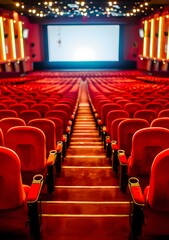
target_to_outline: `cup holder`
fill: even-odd
[[[118,151],[118,155],[125,155],[125,151],[121,149],[119,150]]]
[[[55,150],[51,150],[49,153],[49,155],[56,155],[57,153],[57,151]]]
[[[39,174],[38,174],[34,176],[33,179],[33,183],[41,183],[43,180],[43,175]]]
[[[139,186],[139,179],[135,177],[131,177],[131,179],[130,177],[128,181],[129,185],[134,186]]]

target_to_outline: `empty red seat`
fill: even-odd
[[[169,117],[169,109],[165,109],[161,110],[158,114],[159,119],[160,118],[163,117]]]
[[[169,129],[169,117],[160,117],[162,118],[157,118],[152,121],[150,126],[153,127],[163,127]]]
[[[157,237],[159,239],[168,239],[169,233],[169,229],[168,225],[169,221],[169,206],[168,202],[169,182],[169,176],[168,172],[169,166],[169,148],[162,151],[154,157],[153,163],[151,167],[150,177],[150,181],[148,185],[143,189],[145,193],[143,193],[138,180],[134,178],[129,179],[129,188],[131,193],[132,201],[133,206],[132,206],[131,227],[132,235],[134,239],[138,239],[138,236],[141,236],[143,226],[147,234],[153,237]]]
[[[140,109],[142,110],[137,110],[134,115],[133,118],[141,118],[146,120],[150,123],[149,124],[156,118],[157,118],[157,112],[155,110],[149,109]]]
[[[21,168],[22,180],[24,184],[30,185],[32,181],[33,176],[37,174],[42,174],[47,184],[48,190],[50,192],[54,191],[54,179],[53,170],[52,170],[55,163],[55,161],[56,155],[53,155],[53,158],[49,156],[48,160],[46,157],[46,139],[45,135],[43,131],[35,127],[27,126],[17,126],[9,129],[5,137],[5,145],[15,151],[18,155],[20,159],[21,163]]]
[[[144,108],[147,109],[151,109],[156,111],[157,113],[157,114],[162,110],[163,106],[161,103],[156,102],[153,102],[145,104]]]
[[[149,128],[144,128],[137,131],[133,136],[132,141],[132,145],[131,156],[127,159],[124,152],[120,152],[118,156],[119,162],[120,162],[121,180],[121,184],[122,188],[125,191],[127,184],[127,177],[135,177],[139,179],[141,187],[144,188],[149,182],[150,172],[152,163],[155,156],[160,152],[165,149],[169,148],[169,130],[161,127],[147,127]]]
[[[50,108],[47,104],[41,103],[36,104],[32,105],[30,109],[33,110],[35,110],[39,112],[42,118],[45,117],[46,112],[50,110]]]
[[[16,111],[7,109],[3,109],[5,110],[0,110],[0,119],[2,119],[8,117],[18,117],[18,115]]]
[[[7,108],[15,111],[19,114],[21,111],[28,110],[28,106],[26,104],[22,103],[14,103],[16,104],[12,104]]]
[[[0,231],[1,239],[7,239],[8,235],[14,237],[8,239],[10,239],[27,239],[28,235],[28,227],[30,231],[30,234],[34,236],[38,240],[40,236],[40,230],[41,224],[39,215],[38,206],[39,197],[41,189],[43,182],[43,178],[36,178],[36,181],[32,180],[31,186],[23,185],[20,171],[21,167],[21,163],[19,158],[17,154],[12,150],[8,148],[0,146],[0,187],[1,191],[0,204]]]
[[[139,110],[143,109],[143,105],[139,103],[135,103],[137,102],[133,103],[129,102],[131,103],[126,103],[124,106],[124,110],[128,112],[131,119],[132,117],[133,119],[134,113],[138,110]]]
[[[27,124],[30,120],[38,118],[42,118],[41,117],[40,113],[36,110],[34,110],[28,109],[30,110],[25,110],[19,113],[19,118],[22,118],[26,123]]]
[[[7,131],[12,127],[17,126],[26,126],[26,124],[24,120],[20,118],[8,117],[9,118],[4,118],[0,120],[0,127],[2,130],[4,135],[6,135]]]
[[[34,119],[28,122],[28,126],[31,126],[36,127],[40,129],[45,133],[46,139],[46,158],[48,158],[51,151],[54,150],[57,152],[57,159],[55,163],[56,167],[56,171],[59,173],[61,170],[62,152],[62,145],[63,145],[62,141],[56,141],[56,127],[55,123],[51,120],[46,118],[42,118],[40,119]]]

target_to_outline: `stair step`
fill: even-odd
[[[83,146],[87,145],[95,147],[93,146],[99,146],[103,147],[103,143],[100,141],[101,142],[97,141],[93,142],[94,141],[86,141],[88,142],[84,141],[79,141],[81,140],[77,141],[77,139],[75,142],[71,141],[70,143],[70,147],[73,146]]]
[[[62,169],[60,177],[56,178],[56,186],[71,186],[69,185],[76,186],[113,186],[117,186],[119,185],[119,181],[118,179],[114,177],[114,174],[111,166],[101,167],[96,166],[92,167],[80,166],[63,166]]]
[[[119,202],[115,201],[113,202],[111,201],[107,202],[103,201],[99,202],[99,201],[53,201],[42,201],[42,210],[43,214],[79,214],[105,214],[103,215],[109,214],[107,215],[114,214],[129,214],[130,206],[130,202],[118,201]]]
[[[70,155],[66,157],[63,163],[63,166],[92,166],[110,166],[108,159],[107,160],[104,155],[103,157],[98,156],[93,156],[95,157],[89,156],[75,156],[77,157],[73,156]]]
[[[103,146],[88,146],[84,145],[86,146],[70,146],[67,150],[67,155],[73,155],[71,156],[80,155],[86,155],[84,156],[95,155],[95,156],[104,155],[106,158],[106,154]]]
[[[99,139],[99,133],[72,133],[72,138],[76,137],[77,138],[78,137],[80,138],[85,137],[83,138],[88,137],[86,138],[92,137],[96,138],[97,136]]]
[[[74,134],[77,133],[97,133],[98,135],[98,133],[95,128],[89,129],[83,129],[85,128],[77,129],[75,128],[73,132]]]
[[[129,227],[129,215],[106,215],[102,216],[98,215],[68,215],[62,214],[64,215],[50,214],[51,215],[46,214],[42,214],[42,221],[43,223],[42,228],[42,232],[44,227],[46,231],[46,235],[43,235],[43,239],[56,239],[52,236],[57,236],[57,240],[95,240],[95,239],[102,240],[125,240],[129,239],[130,228]]]
[[[76,142],[78,145],[78,141],[82,142],[80,141],[87,142],[91,142],[92,140],[93,144],[95,142],[101,142],[103,144],[101,140],[101,138],[100,140],[97,136],[96,138],[94,137],[85,137],[87,136],[83,137],[85,136],[80,137],[76,137],[72,136],[71,139],[71,140],[70,144],[74,142]]]
[[[52,194],[51,196],[46,190],[42,196],[42,200],[45,201],[49,201],[47,200],[54,201],[62,201],[64,204],[64,201],[68,202],[70,201],[81,202],[85,204],[94,202],[93,204],[98,204],[98,202],[104,202],[100,204],[106,204],[109,202],[115,202],[114,205],[118,200],[119,204],[123,204],[120,202],[129,202],[130,198],[128,193],[124,194],[119,191],[119,186],[55,186],[55,190]]]

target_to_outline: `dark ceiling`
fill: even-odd
[[[53,0],[49,1],[35,0],[0,0],[0,8],[15,11],[23,15],[40,18],[41,17],[50,18],[66,16],[69,17],[80,16],[84,16],[88,17],[93,16],[97,17],[101,16],[112,17],[131,17],[129,16],[144,17],[153,14],[159,11],[163,11],[169,7],[169,0],[146,0],[148,1],[142,0],[138,1],[132,0],[126,1],[128,0],[119,0],[115,1],[103,0],[79,0],[75,1],[71,0],[59,0],[55,1]]]

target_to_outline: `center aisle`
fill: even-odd
[[[97,239],[102,240],[127,240],[129,235],[129,208],[130,206],[127,195],[120,193],[118,185],[118,179],[115,178],[110,165],[105,156],[105,151],[97,130],[95,124],[88,101],[86,86],[86,82],[82,82],[82,88],[78,111],[69,147],[67,150],[67,155],[63,163],[61,176],[56,179],[55,192],[50,195],[48,193],[42,202],[42,240],[49,240],[55,239],[60,240],[93,240]]]

